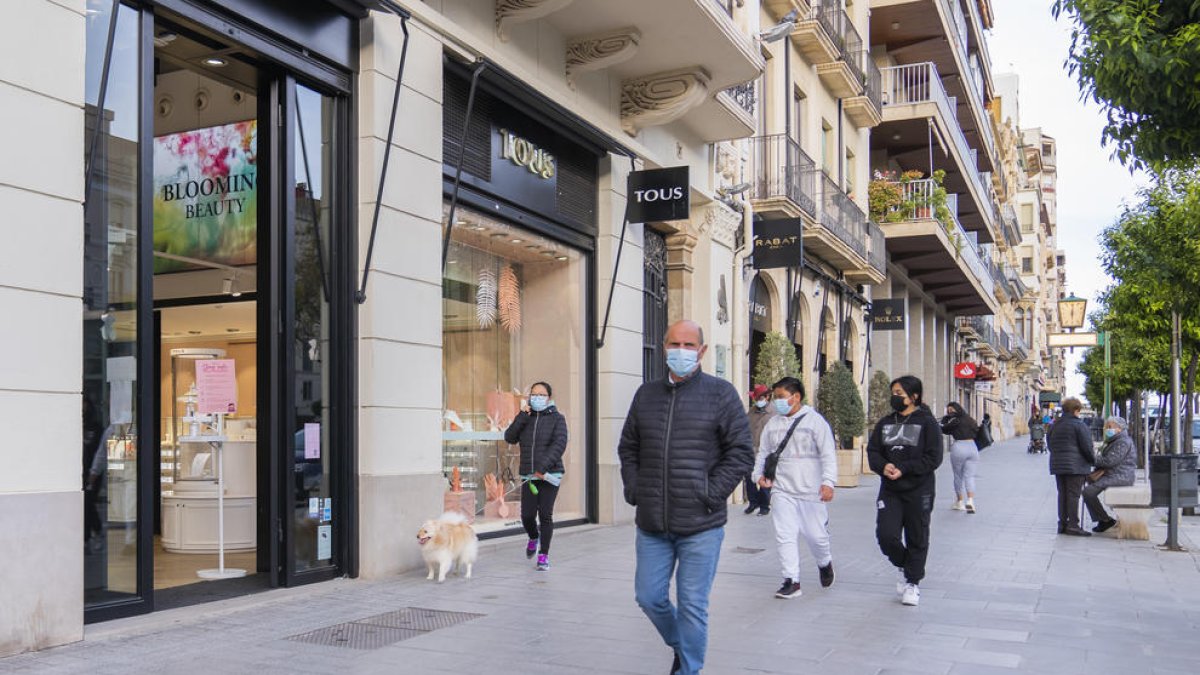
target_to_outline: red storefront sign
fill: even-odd
[[[954,377],[957,379],[975,379],[977,370],[975,364],[968,362],[960,362],[955,364],[954,369]]]

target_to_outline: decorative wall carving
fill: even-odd
[[[600,35],[581,38],[574,41],[568,46],[566,54],[566,75],[569,86],[574,90],[576,79],[579,74],[611,67],[626,61],[635,55],[640,43],[641,33],[633,28],[626,28],[620,30]]]
[[[652,75],[641,78],[624,81],[622,89],[621,114],[623,130],[632,136],[643,128],[669,123],[679,118],[690,109],[708,98],[710,77],[703,69],[697,67]]]
[[[501,41],[508,42],[508,29],[514,25],[538,19],[560,10],[570,4],[573,0],[496,0],[495,9],[497,29],[497,34]]]
[[[741,227],[743,222],[743,215],[718,201],[713,201],[705,210],[703,219],[699,226],[700,233],[709,232],[713,241],[733,249],[737,229]]]

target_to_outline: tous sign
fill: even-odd
[[[514,165],[526,167],[532,173],[544,179],[549,179],[555,176],[555,157],[545,150],[505,129],[500,129],[499,132],[502,140],[501,157],[510,160]]]

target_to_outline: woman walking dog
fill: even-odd
[[[519,469],[523,483],[521,490],[521,511],[522,523],[529,537],[526,552],[527,559],[537,554],[536,568],[541,572],[550,569],[548,557],[553,530],[553,509],[564,470],[562,459],[568,440],[567,423],[551,400],[552,388],[547,382],[536,382],[530,388],[528,404],[517,416],[505,432],[505,441],[510,444],[520,443],[520,460]]]

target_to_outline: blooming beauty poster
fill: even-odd
[[[257,121],[250,120],[242,122],[161,136],[154,140],[154,251],[228,265],[256,264],[257,174],[256,160]],[[182,261],[155,256],[155,273],[196,269],[194,265]]]

